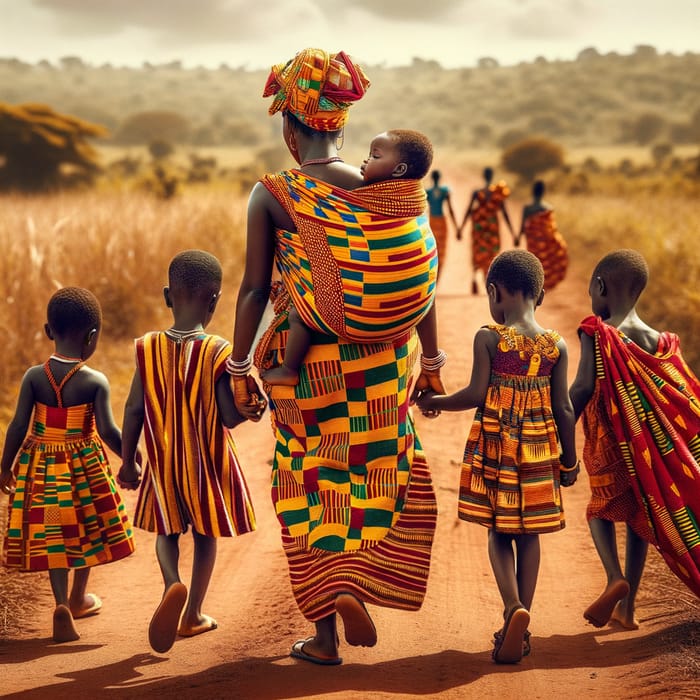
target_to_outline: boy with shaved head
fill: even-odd
[[[611,619],[627,629],[638,629],[639,623],[635,616],[635,599],[643,571],[648,543],[655,545],[671,569],[695,594],[700,596],[700,469],[697,464],[700,457],[700,383],[683,359],[677,335],[658,331],[641,321],[635,306],[648,281],[648,266],[642,255],[633,250],[616,250],[601,259],[594,270],[589,288],[594,315],[587,318],[580,324],[581,355],[578,370],[570,395],[577,419],[583,413],[585,438],[583,458],[588,472],[592,496],[586,513],[591,533],[608,579],[604,592],[585,610],[584,617],[597,628],[606,625]],[[624,573],[618,559],[614,522],[626,522],[627,535]]]

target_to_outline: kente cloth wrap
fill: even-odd
[[[696,595],[700,596],[700,470],[700,383],[682,358],[678,336],[667,332],[660,335],[657,353],[649,354],[615,328],[606,324],[599,317],[591,316],[582,321],[579,331],[593,337],[595,344],[596,390],[584,413],[585,446],[584,461],[590,476],[592,497],[587,516],[612,520],[626,520],[637,534],[657,548],[671,569]]]
[[[71,376],[82,367],[80,362],[57,389],[58,407],[35,403],[31,432],[23,444],[15,464],[16,490],[10,498],[7,533],[4,542],[4,563],[8,567],[26,571],[85,568],[122,559],[134,551],[132,528],[115,483],[103,446],[96,429],[93,403],[62,407],[60,390]],[[44,368],[48,376],[51,371],[47,361]]]
[[[271,116],[278,111],[288,111],[304,124],[318,131],[335,131],[343,127],[347,120],[350,105],[363,97],[370,84],[360,67],[345,52],[330,54],[320,49],[309,48],[300,52],[290,61],[273,66],[267,80],[262,97],[275,96],[268,112]]]
[[[505,182],[501,181],[477,192],[476,199],[471,213],[472,223],[472,265],[474,270],[481,270],[485,276],[491,263],[499,253],[500,244],[499,212],[503,203],[511,193]]]
[[[263,183],[290,215],[296,227],[296,232],[280,231],[277,236],[276,263],[285,286],[303,322],[312,329],[357,342],[387,341],[400,336],[419,322],[429,310],[434,300],[438,264],[437,251],[426,211],[424,190],[418,180],[395,180],[377,183],[349,191],[334,187],[294,169],[262,178]]]
[[[421,606],[426,590],[437,509],[428,466],[409,411],[409,400],[418,347],[414,328],[390,342],[356,343],[311,329],[312,341],[299,374],[298,386],[266,386],[276,442],[272,474],[272,499],[280,525],[293,591],[301,612],[313,622],[333,612],[337,593],[352,590],[360,599],[385,606],[413,610]],[[282,284],[275,300],[275,317],[256,348],[254,361],[261,370],[282,363],[287,340],[289,296]],[[277,230],[278,265],[295,265],[303,252],[301,241],[295,246],[288,245],[291,233]],[[313,219],[298,216],[297,223],[301,228],[314,225]],[[283,205],[293,209],[289,198],[283,198]],[[337,235],[353,236],[342,227]]]
[[[559,476],[560,462],[557,430],[551,406],[551,373],[559,358],[558,343],[562,336],[551,330],[532,338],[519,334],[511,326],[491,325],[486,327],[499,335],[498,350],[492,362],[490,381],[484,404],[477,409],[465,449],[461,473],[458,512],[461,519],[477,523],[505,534],[537,534],[558,531],[565,526]]]
[[[535,255],[540,261],[544,270],[544,288],[550,290],[563,280],[566,274],[569,264],[567,245],[557,227],[553,209],[539,211],[527,217],[525,221],[523,231],[526,237],[527,250]]]
[[[221,337],[201,333],[181,341],[172,339],[164,332],[152,332],[136,340],[136,364],[143,384],[145,409],[144,432],[148,460],[144,470],[134,518],[137,527],[164,535],[186,532],[189,524],[199,534],[212,537],[227,537],[255,530],[255,518],[248,489],[239,463],[231,430],[222,425],[216,401],[215,384],[225,371],[225,363],[232,346]]]

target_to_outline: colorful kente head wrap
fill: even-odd
[[[352,103],[362,98],[370,84],[362,70],[345,52],[330,54],[320,49],[309,48],[301,51],[291,60],[286,63],[273,66],[264,88],[263,97],[274,95],[274,100],[269,109],[270,116],[278,111],[288,111],[304,124],[318,131],[334,131],[340,129],[347,121],[349,108]]]

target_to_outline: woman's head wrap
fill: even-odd
[[[273,66],[265,86],[263,97],[275,96],[269,111],[271,115],[279,111],[288,111],[304,124],[318,131],[336,131],[346,123],[351,103],[362,98],[370,84],[360,67],[344,52],[330,54],[320,49],[304,49],[286,63]]]

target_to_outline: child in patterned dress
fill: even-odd
[[[140,488],[134,519],[135,526],[156,533],[156,552],[164,582],[165,591],[149,625],[149,640],[153,649],[161,653],[171,648],[177,635],[191,637],[217,628],[216,620],[200,611],[216,559],[216,538],[237,536],[255,529],[255,519],[248,489],[241,469],[230,429],[244,420],[236,409],[225,365],[232,349],[229,342],[204,330],[213,315],[221,293],[222,270],[218,259],[205,251],[191,250],[178,254],[169,264],[169,286],[164,289],[166,305],[172,310],[174,323],[169,330],[149,333],[136,340],[136,367],[124,414],[122,464],[118,477],[124,488]],[[194,556],[189,594],[179,575],[179,536],[191,527],[194,540]],[[144,429],[148,460],[142,476],[134,460],[140,432]]]
[[[543,268],[535,256],[525,250],[512,250],[501,253],[491,264],[486,280],[490,311],[495,324],[482,327],[475,336],[471,384],[450,396],[425,392],[416,401],[422,410],[477,410],[465,450],[460,483],[459,518],[489,527],[488,554],[504,606],[504,627],[495,633],[493,659],[498,663],[516,663],[531,650],[528,627],[540,562],[539,534],[561,530],[565,526],[560,487],[574,484],[579,470],[575,449],[574,415],[567,389],[567,347],[558,332],[544,329],[535,321],[535,309],[543,300]]]
[[[81,288],[69,287],[57,291],[49,300],[45,332],[55,345],[55,351],[44,364],[32,367],[24,374],[14,417],[8,427],[0,465],[0,490],[10,494],[8,527],[4,545],[4,562],[7,567],[27,571],[48,571],[56,606],[53,617],[53,638],[57,643],[80,639],[73,620],[95,614],[101,609],[102,602],[96,594],[86,592],[90,567],[118,560],[131,554],[134,549],[132,530],[108,463],[102,441],[117,455],[122,451],[121,433],[114,421],[110,405],[110,388],[107,378],[101,373],[86,366],[85,361],[95,352],[101,325],[101,308],[93,293]],[[69,569],[75,571],[69,595]]]
[[[360,168],[365,185],[391,179],[422,179],[428,173],[433,157],[432,145],[424,134],[411,130],[397,129],[378,134],[371,142],[368,156],[363,162]],[[288,336],[283,363],[265,372],[263,377],[265,382],[271,385],[280,385],[295,386],[299,383],[299,371],[311,341],[310,329],[306,326],[295,307],[291,304],[288,318],[289,324]],[[319,288],[318,293],[324,292]]]

